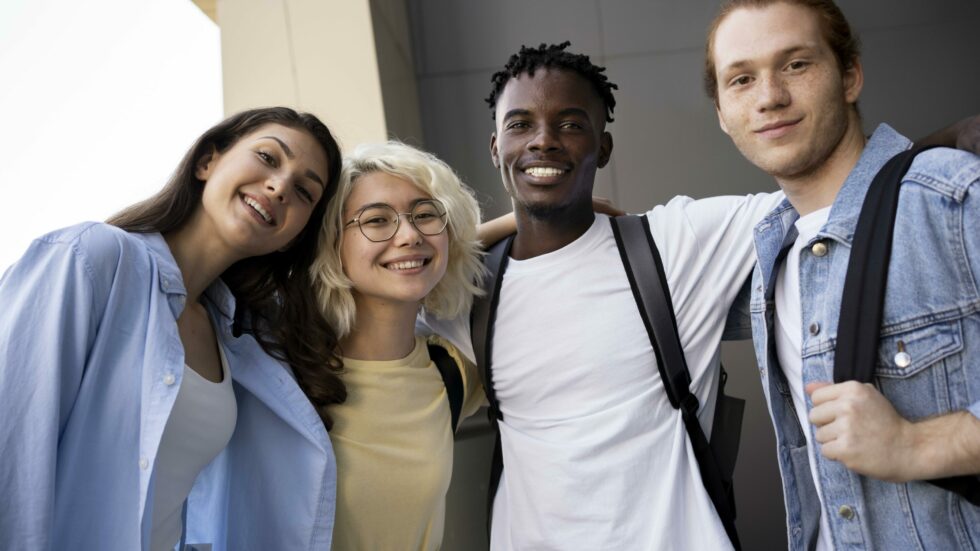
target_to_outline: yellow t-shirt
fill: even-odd
[[[414,350],[404,359],[388,361],[367,361],[344,358],[343,378],[348,390],[347,401],[330,409],[334,424],[330,434],[337,460],[338,486],[333,548],[342,551],[367,550],[436,550],[440,548],[444,532],[445,498],[452,472],[453,452],[449,404],[439,371],[429,357],[425,337],[418,336]],[[474,367],[447,341],[433,335],[429,340],[446,348],[461,368],[465,393],[461,419],[473,413],[484,401],[479,379]]]

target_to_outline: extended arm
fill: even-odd
[[[485,248],[489,248],[496,243],[517,231],[516,218],[512,212],[487,221],[480,224],[477,229],[479,239],[483,244]],[[612,216],[619,216],[626,213],[618,208],[609,199],[593,196],[593,208],[595,212],[606,214]]]
[[[516,221],[514,213],[511,212],[506,214],[479,224],[477,228],[478,237],[485,249],[489,249],[493,245],[508,236],[516,232]]]

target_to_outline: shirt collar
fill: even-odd
[[[159,233],[131,233],[131,235],[145,244],[156,261],[159,271],[159,284],[160,290],[167,294],[185,296],[187,294],[179,268],[163,236]],[[213,306],[216,313],[228,324],[233,323],[236,304],[236,299],[225,283],[219,277],[203,292],[207,300]]]
[[[911,142],[887,125],[881,124],[870,138],[858,162],[849,174],[833,203],[827,222],[817,236],[830,237],[849,244],[853,238],[854,229],[866,194],[872,180],[883,165],[896,154],[910,147]],[[771,292],[775,268],[782,254],[795,239],[794,223],[800,217],[788,200],[784,199],[778,206],[759,222],[755,229],[756,248],[762,277],[767,293]]]
[[[912,142],[885,124],[880,124],[869,140],[858,162],[848,176],[833,203],[828,220],[819,234],[833,238],[847,244],[851,243],[859,215],[867,192],[874,177],[887,161],[897,154],[911,147]]]

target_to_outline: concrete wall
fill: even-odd
[[[589,54],[618,85],[616,119],[609,127],[616,141],[611,164],[599,173],[596,189],[630,211],[643,211],[679,193],[696,197],[775,190],[773,181],[743,160],[728,138],[719,130],[713,107],[701,90],[704,32],[719,3],[715,0],[407,0],[425,146],[449,162],[480,195],[487,213],[495,216],[511,208],[488,157],[488,143],[493,126],[484,99],[489,93],[489,79],[521,45],[571,40],[575,51]],[[885,120],[910,137],[920,136],[980,109],[980,73],[976,56],[980,49],[980,3],[975,0],[842,0],[841,7],[863,39],[866,82],[860,105],[868,132]],[[785,549],[784,514],[775,461],[775,446],[750,347],[746,342],[723,347],[732,393],[748,399],[737,478],[739,526],[745,549]],[[446,549],[480,549],[485,536],[480,515],[484,502],[487,437],[461,439],[457,446],[456,474],[448,508]]]
[[[380,56],[375,44],[373,5],[369,0],[333,0],[325,2],[317,0],[217,0],[216,13],[221,32],[222,63],[225,113],[230,114],[249,108],[273,105],[285,105],[316,114],[329,126],[345,150],[359,143],[385,140],[388,134],[379,63]],[[391,62],[391,55],[383,58]]]

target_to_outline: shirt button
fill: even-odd
[[[912,357],[907,353],[904,341],[900,340],[897,343],[898,352],[893,358],[895,363],[897,367],[902,368],[908,367],[911,363]]]
[[[173,374],[169,373],[164,376],[163,380],[164,384],[168,386],[172,386],[175,382],[175,377]]]
[[[817,242],[812,245],[811,250],[814,256],[818,257],[822,257],[826,255],[828,250],[826,245],[822,242]]]
[[[809,333],[814,336],[818,335],[820,332],[820,327],[819,323],[815,322],[814,322],[809,325]]]
[[[847,505],[843,505],[839,508],[838,513],[840,517],[846,520],[850,520],[854,518],[855,514],[853,508]]]
[[[140,458],[139,463],[139,465],[142,470],[146,470],[147,469],[149,465],[149,461],[144,457],[145,458]]]

